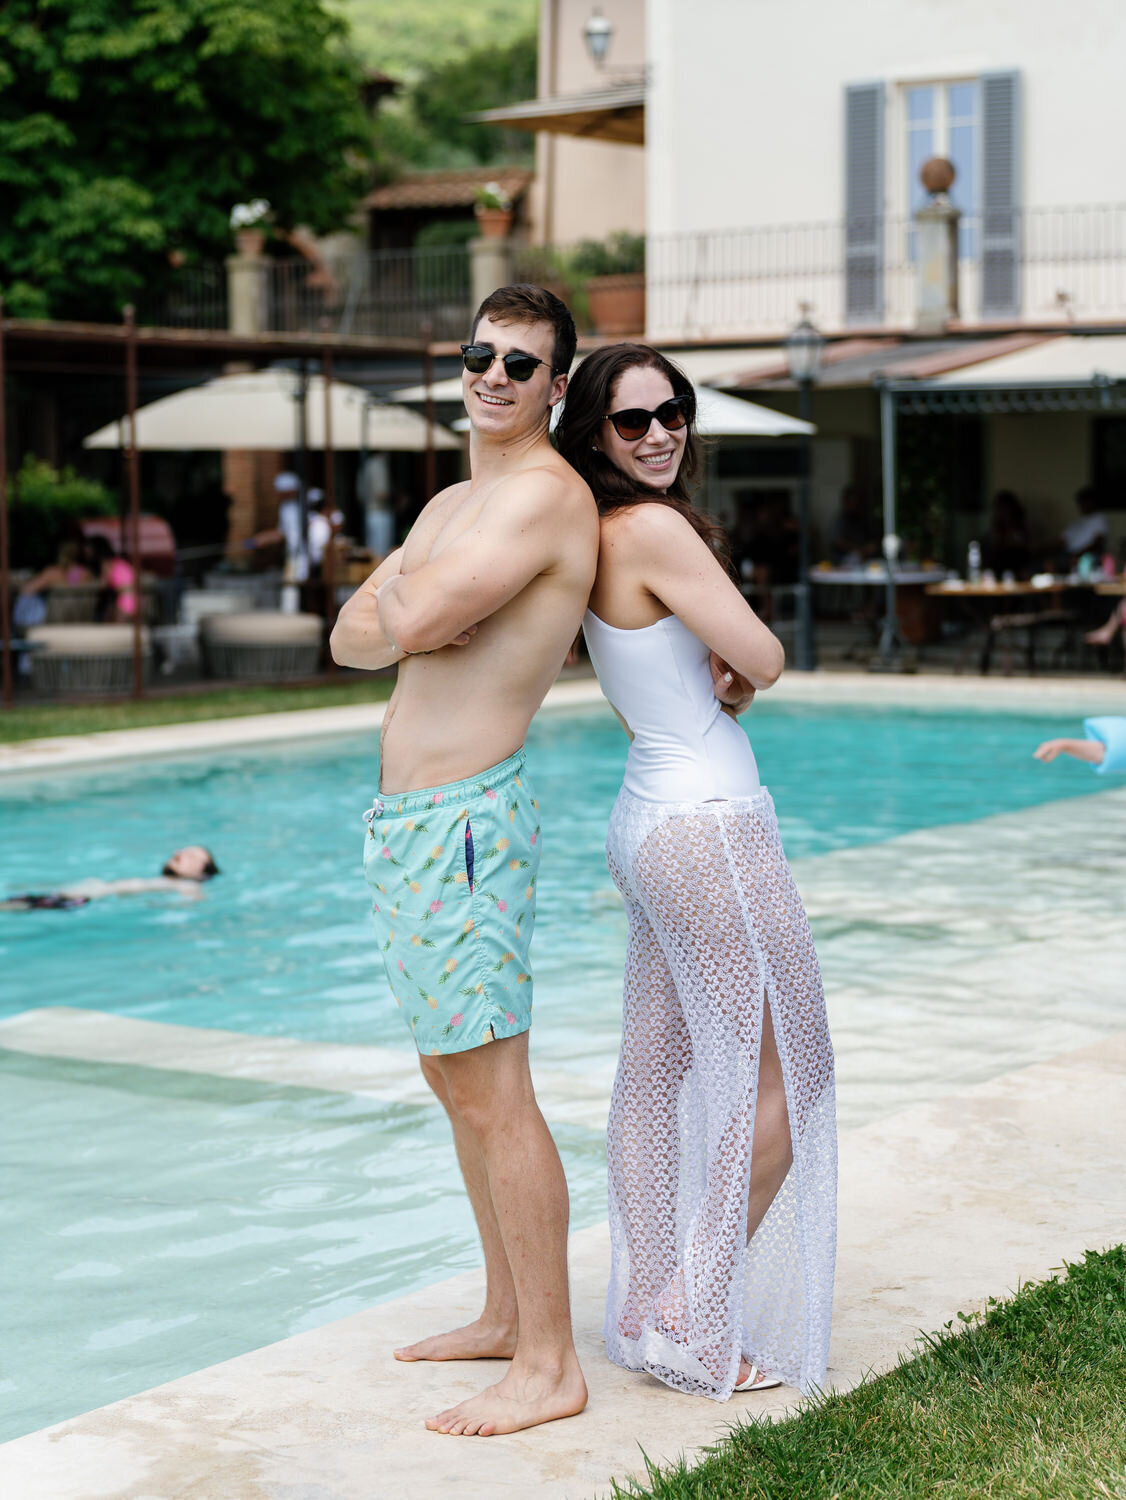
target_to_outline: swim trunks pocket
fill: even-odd
[[[471,822],[467,817],[465,836],[465,857],[467,881],[470,893],[472,894],[474,882],[474,847]]]

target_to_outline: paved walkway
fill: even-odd
[[[387,1355],[396,1342],[473,1314],[481,1298],[481,1273],[472,1273],[200,1372],[0,1447],[0,1493],[24,1500],[421,1500],[515,1496],[549,1500],[591,1500],[608,1492],[610,1478],[642,1473],[641,1450],[664,1462],[712,1443],[742,1411],[782,1413],[797,1399],[794,1391],[776,1391],[719,1405],[678,1395],[653,1381],[617,1370],[604,1359],[599,1332],[609,1253],[605,1225],[572,1237],[571,1258],[578,1340],[592,1395],[582,1417],[509,1437],[472,1441],[436,1437],[421,1426],[425,1415],[493,1378],[501,1365],[402,1366]],[[1014,1073],[847,1134],[842,1139],[840,1256],[830,1380],[842,1388],[894,1363],[916,1336],[1059,1266],[1064,1259],[1126,1239],[1126,1206],[1121,1189],[1121,1142],[1126,1132],[1126,1035]]]

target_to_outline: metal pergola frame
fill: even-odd
[[[897,509],[898,460],[897,455],[897,424],[900,411],[912,414],[1034,414],[1126,411],[1126,381],[1097,371],[1085,380],[1031,380],[1000,383],[968,380],[954,384],[939,380],[876,379],[880,403],[881,461],[883,500],[883,552],[886,567],[885,612],[878,652],[872,663],[873,670],[894,671],[903,669],[896,611],[895,563],[898,556]]]
[[[124,448],[128,515],[129,554],[141,598],[139,461],[135,435],[139,359],[151,365],[164,360],[180,371],[193,364],[213,366],[232,360],[266,363],[281,358],[298,358],[304,371],[310,359],[319,363],[325,379],[325,491],[330,513],[335,500],[330,402],[335,358],[366,358],[408,353],[419,358],[428,395],[425,414],[429,436],[426,452],[426,475],[430,493],[434,486],[433,400],[428,397],[433,384],[433,349],[428,339],[343,337],[324,332],[309,334],[240,334],[224,330],[206,331],[137,327],[131,306],[125,309],[121,324],[93,324],[5,319],[0,297],[0,703],[11,708],[14,694],[8,513],[8,474],[6,441],[7,375],[12,370],[64,373],[96,373],[124,381],[126,443]],[[141,607],[133,618],[133,697],[144,696]],[[330,628],[335,604],[331,548],[326,554]],[[56,347],[70,352],[71,362],[61,362],[50,356]],[[92,358],[81,360],[74,351],[89,352]],[[302,488],[302,536],[304,532],[304,492]],[[13,360],[7,346],[18,350]]]

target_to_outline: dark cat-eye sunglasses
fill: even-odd
[[[691,396],[679,395],[664,401],[653,412],[636,407],[607,414],[606,419],[611,422],[619,436],[625,441],[637,441],[647,434],[654,418],[668,431],[675,431],[684,427],[692,414],[694,405]]]

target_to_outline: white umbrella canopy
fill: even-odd
[[[147,451],[252,450],[287,451],[297,447],[297,396],[301,382],[296,371],[280,369],[225,376],[160,399],[137,410],[137,449]],[[422,452],[427,448],[427,424],[421,415],[401,405],[369,404],[365,424],[366,391],[349,383],[334,379],[331,390],[332,443],[335,450],[405,451]],[[324,449],[325,383],[321,375],[308,377],[306,446],[311,449]],[[83,439],[87,449],[118,449],[124,445],[125,418],[110,423]],[[446,428],[434,423],[433,442],[436,450],[460,449],[460,440]]]
[[[728,395],[707,385],[697,384],[695,388],[697,400],[697,426],[702,434],[713,437],[778,437],[813,435],[817,429],[811,424],[761,405]],[[430,389],[431,399],[438,404],[462,402],[461,376],[435,381]],[[414,386],[391,392],[389,400],[395,403],[420,403],[426,398],[426,386]],[[469,418],[462,417],[449,424],[454,432],[463,432],[469,429]],[[553,409],[552,427],[556,426],[562,406]]]
[[[697,408],[697,427],[702,435],[715,438],[732,437],[768,437],[812,435],[816,430],[814,425],[762,406],[730,396],[700,385],[696,388]],[[462,417],[450,424],[454,432],[465,432],[470,426],[468,417]],[[556,425],[563,403],[553,409],[552,428]]]

